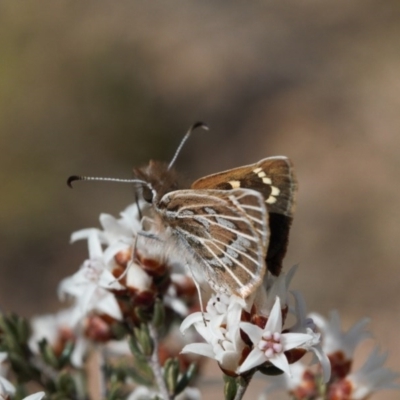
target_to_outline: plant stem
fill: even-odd
[[[158,345],[159,347],[158,338],[158,334],[156,329],[152,323],[149,323],[148,326],[151,337],[153,341],[153,352],[149,360],[150,365],[152,370],[159,390],[164,400],[168,400],[172,399],[168,391],[163,375],[158,355]]]
[[[245,376],[241,377],[241,379],[238,379],[238,386],[236,394],[234,400],[242,400],[243,397],[245,393],[254,374],[254,372],[252,372]]]
[[[98,383],[98,389],[99,393],[101,396],[101,398],[107,398],[107,389],[105,371],[106,366],[105,361],[105,359],[102,346],[100,347],[97,352],[99,371],[100,372],[98,378],[99,382]]]

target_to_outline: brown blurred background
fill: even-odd
[[[132,188],[126,185],[79,183],[72,192],[64,182],[70,174],[131,177],[131,166],[144,164],[151,158],[169,161],[188,126],[201,119],[211,126],[210,132],[196,131],[181,153],[177,165],[188,181],[213,172],[253,162],[267,156],[285,154],[294,160],[300,185],[299,200],[285,268],[299,262],[300,268],[292,287],[303,292],[310,309],[324,314],[336,307],[342,315],[346,328],[364,316],[372,317],[371,327],[379,344],[390,352],[389,366],[399,371],[400,283],[399,272],[400,204],[400,2],[385,0],[273,1],[248,3],[197,1],[93,1],[79,2],[44,0],[37,2],[0,2],[0,179],[1,183],[0,282],[0,308],[29,316],[59,309],[55,286],[63,278],[76,270],[87,254],[85,243],[69,244],[69,234],[76,229],[98,225],[98,215],[104,211],[115,215],[133,200]],[[385,392],[375,399],[399,399],[398,393]]]

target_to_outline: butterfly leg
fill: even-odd
[[[136,234],[138,235],[155,240],[162,242],[163,240],[159,238],[160,237],[156,235],[145,231],[140,231]]]
[[[206,320],[204,316],[205,312],[204,314],[203,302],[202,297],[201,288],[196,279],[191,268],[187,266],[187,268],[189,271],[194,283],[198,294],[201,312],[202,314],[204,325],[207,326],[207,324]]]

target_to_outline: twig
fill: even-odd
[[[100,373],[99,375],[98,390],[101,397],[105,399],[107,397],[106,372],[106,366],[104,354],[104,350],[101,346],[96,353],[97,353],[99,369]]]
[[[246,391],[253,376],[255,371],[248,371],[250,372],[249,374],[238,379],[238,387],[234,400],[242,400],[243,397]]]
[[[171,400],[172,398],[169,393],[164,379],[158,355],[158,345],[159,347],[158,338],[158,334],[156,329],[151,322],[148,326],[151,337],[153,341],[153,352],[149,360],[150,365],[152,370],[159,390],[164,400]]]

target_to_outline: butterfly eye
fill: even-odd
[[[144,185],[142,193],[143,197],[144,200],[149,203],[152,203],[153,199],[153,193],[151,189],[149,187],[145,186]]]

